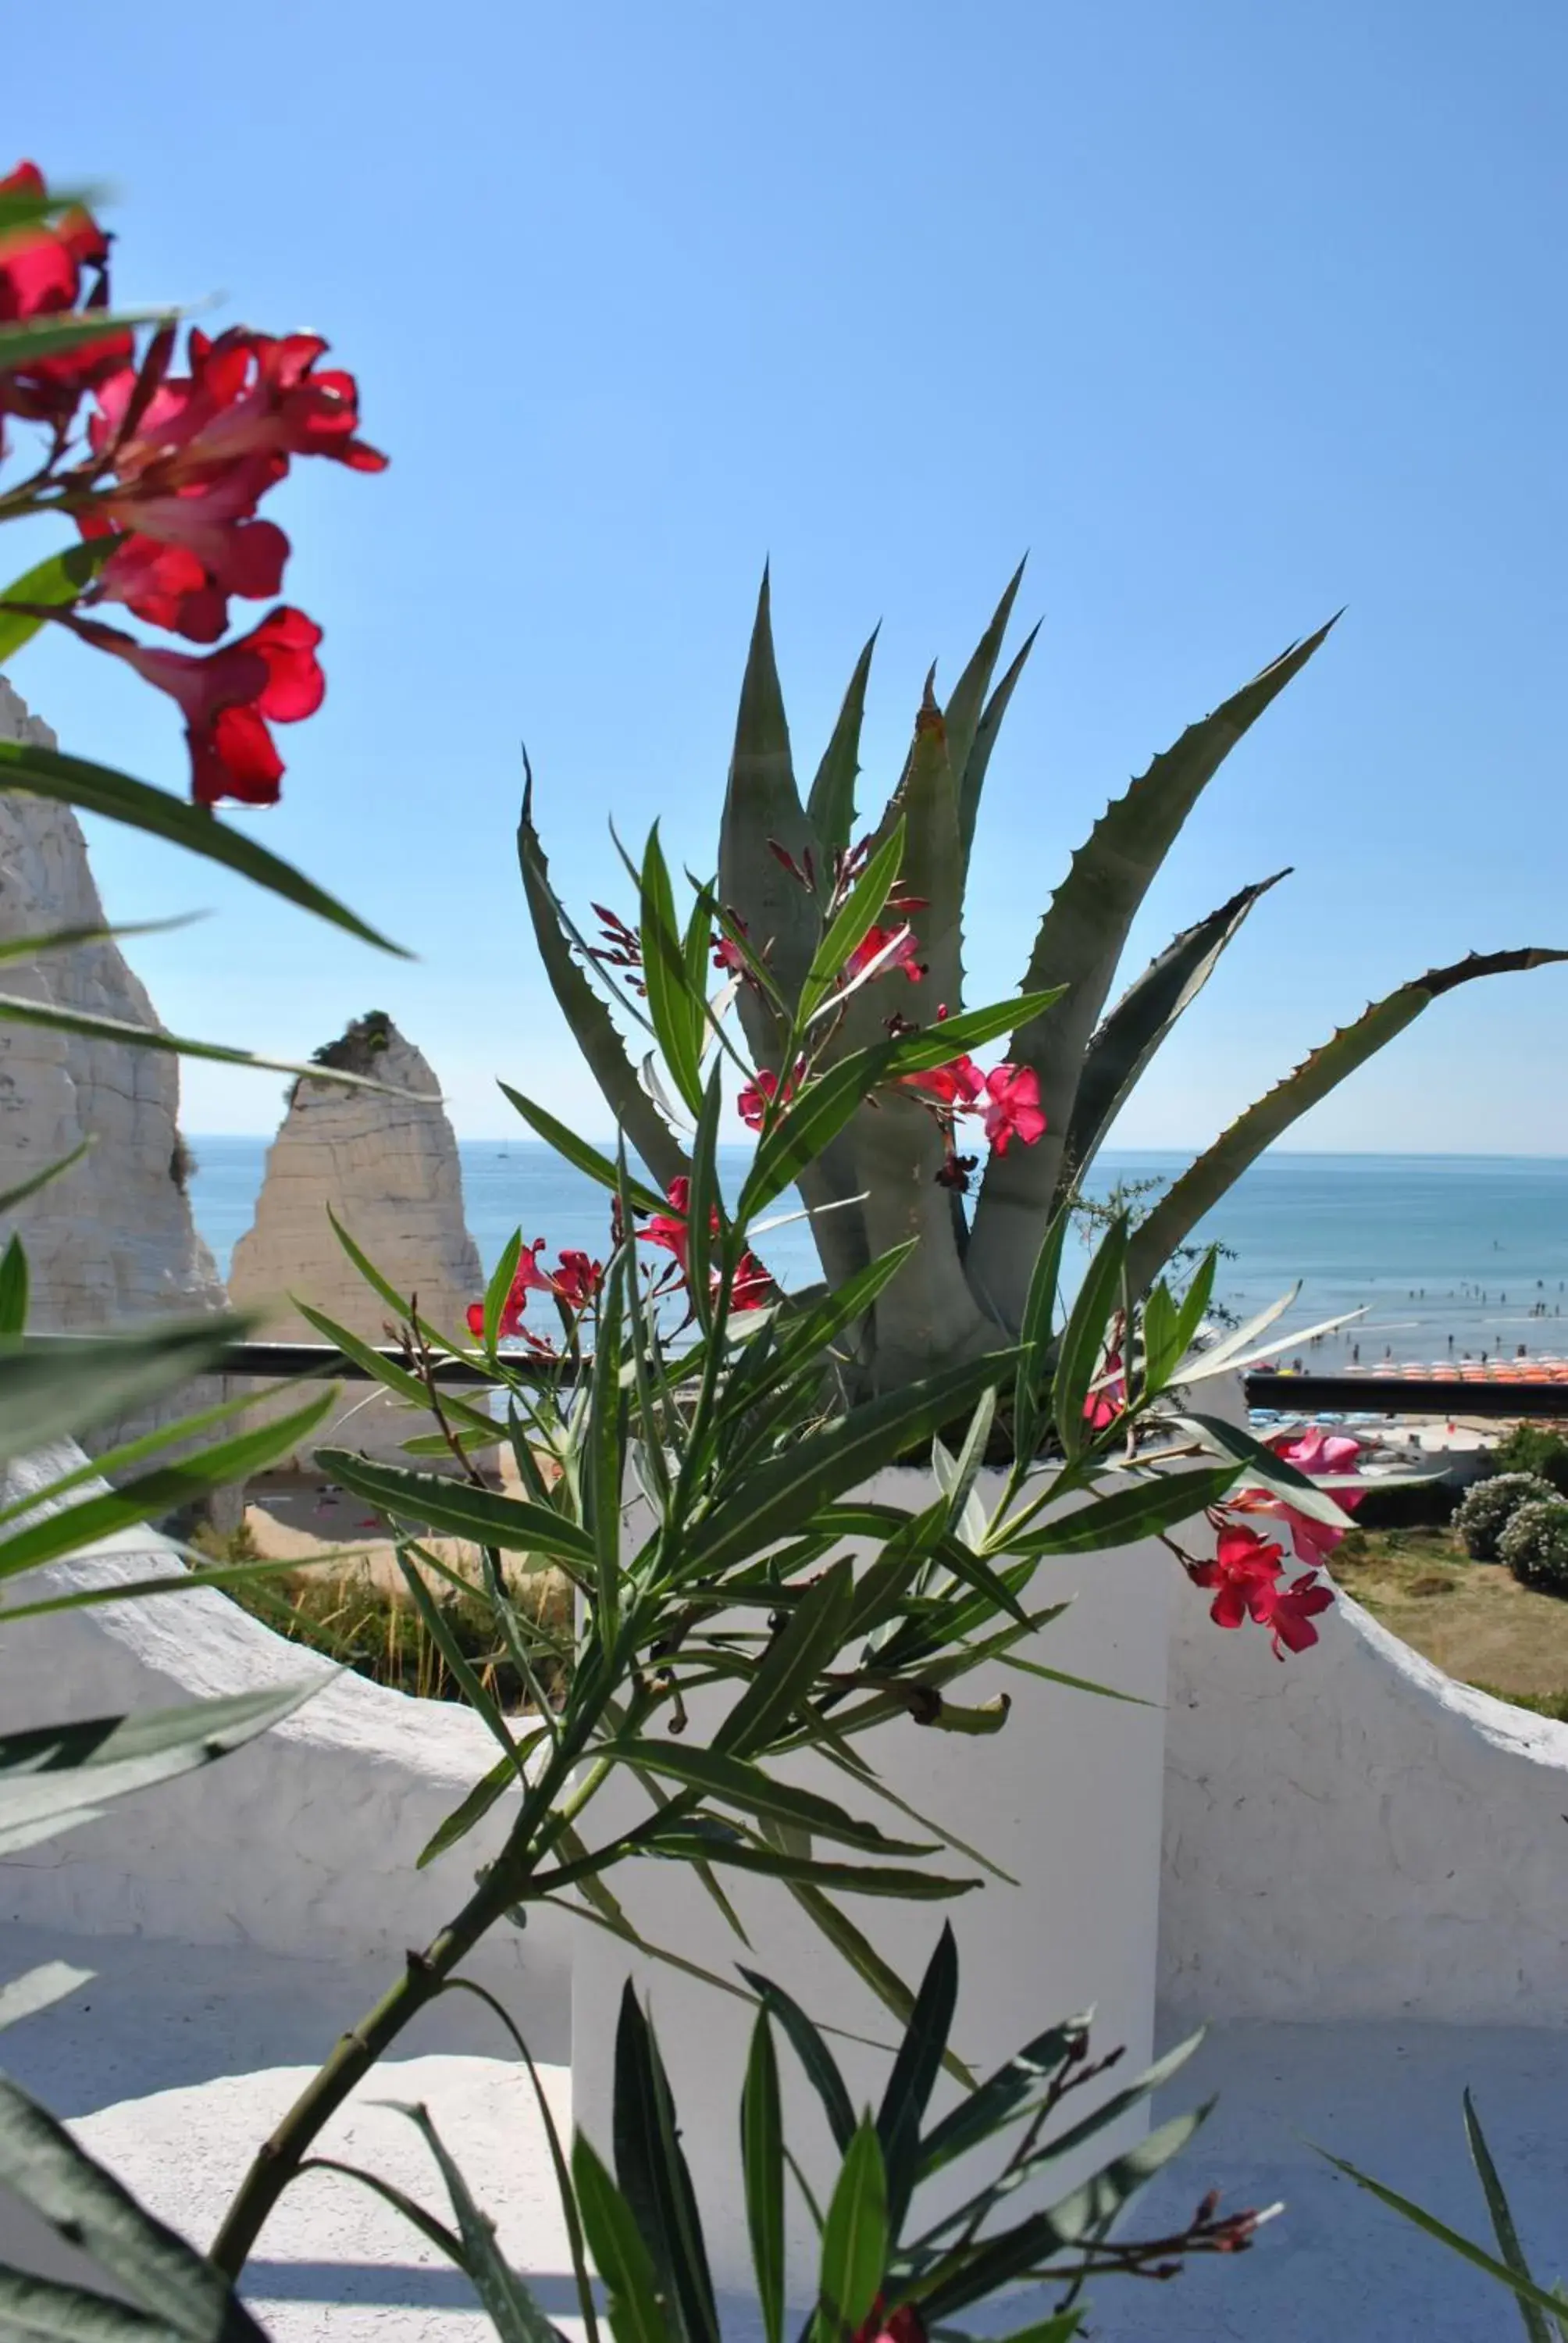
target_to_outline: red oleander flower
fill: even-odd
[[[712,962],[717,970],[742,977],[748,973],[746,959],[738,941],[728,933],[721,930],[715,936],[712,945]],[[727,916],[743,937],[749,933],[747,923],[726,907]]]
[[[91,310],[106,305],[108,239],[89,214],[78,207],[52,222],[0,236],[0,324],[16,324],[48,316]],[[8,410],[25,417],[67,425],[85,389],[124,365],[134,348],[132,334],[123,331],[54,357],[39,358],[0,377],[0,413]],[[44,195],[47,188],[35,165],[24,161],[0,183],[0,194]],[[84,271],[92,272],[95,281],[84,288]]]
[[[578,1249],[562,1249],[553,1278],[554,1289],[569,1309],[581,1311],[597,1296],[603,1281],[603,1264]]]
[[[987,1105],[984,1115],[985,1133],[999,1155],[1004,1155],[1015,1135],[1026,1146],[1035,1144],[1047,1129],[1047,1119],[1040,1104],[1039,1077],[1032,1068],[1004,1063],[992,1070],[986,1079]]]
[[[532,1338],[523,1322],[529,1291],[560,1292],[559,1282],[542,1270],[538,1258],[547,1241],[541,1236],[521,1252],[498,1323],[498,1339]],[[485,1305],[482,1300],[468,1305],[466,1315],[470,1332],[482,1339],[485,1328]],[[569,1259],[586,1262],[586,1256],[561,1254],[563,1263]]]
[[[1310,1570],[1285,1585],[1281,1584],[1284,1564],[1283,1548],[1243,1524],[1222,1520],[1219,1532],[1216,1556],[1211,1562],[1186,1564],[1194,1584],[1216,1590],[1210,1615],[1222,1628],[1238,1629],[1247,1618],[1269,1630],[1275,1656],[1282,1661],[1287,1650],[1300,1654],[1320,1640],[1312,1619],[1332,1607],[1333,1593]]]
[[[902,2304],[890,2313],[886,2310],[884,2298],[879,2294],[871,2311],[853,2338],[853,2343],[926,2343],[926,2329],[918,2307],[912,2303]]]
[[[986,1086],[986,1076],[968,1054],[957,1057],[946,1064],[899,1077],[900,1084],[911,1090],[923,1100],[951,1113],[974,1109]]]
[[[304,612],[279,605],[250,634],[204,656],[151,649],[114,628],[63,612],[52,613],[85,640],[124,659],[147,680],[174,698],[185,715],[195,802],[211,806],[226,798],[255,804],[276,803],[284,766],[268,730],[268,721],[299,721],[321,706],[326,682],[314,653],[323,633]]]
[[[968,1193],[971,1176],[978,1165],[979,1157],[971,1155],[962,1155],[956,1152],[950,1153],[933,1176],[935,1183],[960,1194]]]
[[[689,1179],[678,1174],[669,1184],[667,1194],[672,1212],[650,1215],[646,1228],[639,1232],[640,1241],[672,1253],[683,1280],[689,1279]],[[779,1289],[762,1263],[749,1250],[742,1254],[731,1283],[730,1307],[737,1312],[766,1307],[779,1298]],[[716,1206],[710,1216],[710,1229],[717,1234],[720,1222]],[[717,1272],[710,1271],[710,1290],[717,1293],[719,1281]]]
[[[255,518],[259,501],[288,471],[293,455],[324,455],[362,469],[382,469],[387,459],[355,437],[358,394],[351,375],[313,372],[326,344],[313,335],[272,338],[236,328],[213,341],[194,329],[188,339],[190,374],[173,377],[166,372],[173,335],[156,337],[140,369],[122,365],[100,386],[88,431],[92,449],[114,475],[114,483],[77,521],[85,538],[117,532],[124,537],[95,585],[94,600],[123,602],[142,618],[205,643],[218,639],[227,623],[227,596],[266,599],[279,591],[290,545],[280,528]]]
[[[1309,1571],[1292,1581],[1288,1588],[1275,1584],[1255,1592],[1249,1605],[1253,1621],[1269,1628],[1274,1654],[1282,1662],[1286,1650],[1300,1654],[1320,1640],[1312,1618],[1333,1607],[1333,1592]]]
[[[122,488],[145,479],[158,491],[207,482],[237,462],[263,459],[275,479],[283,477],[291,456],[322,456],[363,471],[384,470],[387,458],[357,438],[357,387],[353,376],[341,369],[314,370],[329,345],[315,335],[268,336],[235,327],[214,339],[193,327],[187,341],[188,377],[164,378],[135,421],[130,416],[138,377],[127,366],[101,385],[88,434],[95,455],[109,455]]]
[[[750,1251],[742,1253],[732,1282],[730,1302],[733,1311],[746,1312],[769,1306],[779,1299],[779,1290],[764,1266]]]
[[[1097,1432],[1106,1428],[1125,1412],[1126,1393],[1122,1355],[1119,1349],[1111,1349],[1106,1355],[1105,1373],[1108,1378],[1086,1396],[1082,1414],[1091,1430]]]
[[[846,981],[859,975],[886,953],[886,961],[876,970],[879,975],[886,974],[898,968],[910,982],[918,982],[926,975],[926,966],[919,958],[917,943],[908,927],[890,928],[873,925],[849,958],[842,973]]]
[[[1217,1590],[1210,1613],[1215,1624],[1226,1629],[1238,1629],[1251,1614],[1253,1601],[1272,1594],[1283,1560],[1282,1548],[1241,1523],[1224,1523],[1219,1532],[1215,1559],[1187,1566],[1194,1584]]]
[[[92,512],[78,516],[78,526],[86,538],[126,531],[95,581],[92,599],[123,603],[144,620],[204,643],[217,641],[228,625],[228,596],[264,600],[278,593],[290,548],[288,538],[275,523],[254,518],[256,502],[271,478],[258,478],[256,464],[242,462],[207,484],[154,498],[108,498]]]
[[[639,1232],[639,1240],[673,1254],[683,1278],[689,1273],[689,1232],[688,1216],[689,1181],[686,1175],[678,1175],[669,1182],[666,1195],[672,1208],[670,1214],[657,1213],[650,1216],[647,1227]]]

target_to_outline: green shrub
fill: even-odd
[[[1515,1511],[1534,1501],[1555,1501],[1557,1493],[1549,1481],[1529,1472],[1506,1472],[1490,1476],[1473,1484],[1455,1511],[1452,1525],[1472,1560],[1488,1562],[1498,1559],[1498,1540]]]
[[[1496,1542],[1498,1557],[1522,1584],[1547,1592],[1568,1595],[1568,1501],[1556,1497],[1528,1502],[1514,1510]]]
[[[1499,1473],[1524,1473],[1537,1475],[1549,1482],[1559,1495],[1568,1496],[1568,1440],[1555,1426],[1523,1422],[1513,1426],[1493,1452],[1493,1461]]]

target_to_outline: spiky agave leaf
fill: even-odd
[[[809,853],[820,878],[828,851],[799,801],[771,633],[769,575],[765,568],[743,681],[720,835],[719,890],[720,900],[745,922],[753,948],[765,955],[770,975],[786,999],[796,1002],[821,934],[818,900],[779,861],[777,847],[803,868]],[[799,1182],[808,1207],[825,1215],[812,1225],[825,1270],[835,1287],[865,1267],[871,1258],[861,1216],[852,1145],[846,1134],[828,1145]],[[821,791],[834,824],[845,820],[851,799],[869,645],[851,687],[813,797]],[[756,1064],[780,1071],[780,1046],[774,1010],[744,983],[736,1004]]]
[[[809,799],[808,815],[812,828],[827,850],[844,850],[851,840],[856,817],[854,789],[859,771],[859,753],[869,675],[879,628],[879,625],[863,647],[848,687],[834,729],[814,780]]]
[[[1290,872],[1283,870],[1240,890],[1204,920],[1181,932],[1131,986],[1092,1037],[1085,1055],[1066,1143],[1054,1207],[1058,1209],[1096,1156],[1117,1116],[1151,1060],[1203,986],[1255,903]]]
[[[1081,1066],[1137,910],[1188,814],[1228,753],[1323,642],[1333,620],[1291,648],[1208,717],[1190,727],[1102,814],[1043,916],[1025,981],[1026,990],[1067,984],[1067,998],[1013,1034],[1008,1056],[1037,1071],[1049,1130],[1038,1145],[991,1157],[975,1217],[970,1267],[1010,1324],[1021,1311],[1030,1271],[1060,1177]]]
[[[968,785],[968,771],[988,703],[991,679],[1023,574],[1027,556],[1012,575],[987,628],[946,703],[945,711],[950,755],[959,797],[961,850],[966,860],[979,801],[979,780],[971,793]],[[983,779],[984,758],[980,769]]]
[[[1035,623],[988,699],[965,763],[960,788],[960,837],[967,867],[987,769],[1007,709],[1039,634],[1040,624]]]
[[[619,1129],[662,1188],[691,1168],[685,1150],[646,1091],[607,1007],[572,951],[564,910],[550,883],[548,862],[533,820],[533,779],[525,755],[525,790],[518,833],[518,862],[536,940],[551,989]]]
[[[796,1001],[819,937],[820,918],[814,892],[803,886],[779,858],[786,853],[799,868],[821,866],[822,851],[799,798],[793,769],[788,723],[777,669],[771,629],[769,577],[765,568],[742,686],[720,833],[719,884],[719,900],[744,921],[755,950],[765,954],[772,979],[787,1001]],[[740,1016],[759,1064],[771,1064],[778,1051],[772,1011],[750,987],[741,987]]]
[[[1133,1293],[1145,1292],[1171,1253],[1250,1165],[1301,1116],[1412,1022],[1437,997],[1480,977],[1529,970],[1568,960],[1568,951],[1547,948],[1521,948],[1483,955],[1472,952],[1462,961],[1428,972],[1370,1006],[1355,1022],[1342,1029],[1249,1109],[1181,1176],[1133,1234],[1129,1251],[1128,1281]]]

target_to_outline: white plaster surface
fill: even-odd
[[[978,2068],[999,2065],[1049,2023],[1094,2006],[1097,2047],[1125,2046],[1124,2072],[1146,2065],[1152,2046],[1166,1654],[1172,1566],[1163,1549],[1145,1542],[1115,1553],[1043,1563],[1031,1588],[1032,1607],[1073,1598],[1065,1614],[1020,1648],[1026,1658],[1136,1696],[1137,1705],[1051,1684],[992,1662],[953,1687],[954,1700],[970,1705],[1006,1692],[1014,1704],[1001,1734],[977,1739],[898,1721],[854,1745],[892,1789],[937,1828],[972,1844],[1019,1884],[993,1878],[957,1902],[910,1905],[851,1894],[843,1908],[908,1984],[917,1986],[945,1916],[952,1916],[960,1948],[960,1993],[953,2047]],[[648,1998],[673,2063],[693,2077],[689,2149],[719,2283],[750,2267],[734,2144],[735,2101],[752,2010],[660,1963],[638,1958],[606,1932],[585,1929],[574,1951],[574,2096],[587,2129],[608,2133],[613,2061],[613,2017],[628,1975]],[[743,1946],[685,1867],[647,1861],[619,1868],[615,1890],[645,1938],[733,1982],[742,1963],[783,1983],[817,2021],[882,2046],[897,2038],[894,2021],[778,1883],[719,1873],[750,1937]],[[783,1769],[894,1835],[929,1841],[930,1834],[819,1758],[800,1758]],[[647,1811],[643,1794],[624,1775],[588,1817],[596,1838],[629,1825]],[[857,2097],[879,2097],[891,2054],[847,2045],[843,2059]],[[863,1495],[915,1508],[930,1501],[927,1475],[897,1471],[870,1483]],[[984,1875],[965,1853],[944,1849],[931,1867],[970,1880]],[[985,1473],[981,1495],[994,1505],[1003,1476]],[[1137,2117],[1112,2138],[1111,2152],[1142,2129]],[[813,1850],[823,1859],[854,1860],[824,1842]]]
[[[317,1676],[326,1688],[269,1734],[213,1766],[114,1805],[101,1819],[0,1863],[0,1917],[90,1935],[144,1936],[190,1945],[224,1945],[324,1959],[393,1962],[427,1941],[466,1897],[476,1867],[493,1854],[511,1818],[508,1797],[469,1836],[423,1872],[415,1868],[420,1848],[497,1758],[496,1745],[477,1715],[459,1704],[419,1701],[342,1671],[286,1642],[216,1591],[197,1590],[31,1619],[0,1637],[0,1711],[9,1729],[147,1708]],[[526,1932],[502,1927],[488,1940],[478,1966],[542,2032],[540,2052],[565,2055],[568,1919],[536,1912]],[[170,1544],[144,1529],[28,1576],[30,1594],[184,1573]],[[80,1456],[64,1447],[14,1469],[3,1486],[13,1497],[37,1487]]]
[[[1562,2037],[1530,2029],[1384,2024],[1329,2027],[1252,2022],[1218,2027],[1161,2102],[1164,2116],[1219,2093],[1209,2126],[1134,2208],[1133,2226],[1147,2236],[1180,2226],[1211,2185],[1229,2207],[1284,2198],[1286,2209],[1246,2256],[1194,2265],[1166,2286],[1101,2283],[1091,2296],[1091,2333],[1106,2343],[1514,2343],[1520,2326],[1511,2300],[1332,2172],[1312,2144],[1327,2147],[1416,2197],[1471,2237],[1484,2237],[1486,2221],[1460,2129],[1459,2094],[1470,2084],[1509,2187],[1527,2250],[1547,2274],[1559,2268],[1568,2068]],[[85,1943],[51,1933],[0,1928],[0,1975],[60,1956],[100,1971],[75,1997],[6,2033],[6,2069],[72,2122],[81,2139],[196,2244],[207,2244],[250,2154],[375,1980],[354,1969],[241,1950]],[[546,2146],[525,2073],[495,2049],[487,2013],[457,1996],[421,2020],[401,2056],[362,2085],[326,2143],[445,2212],[440,2186],[411,2127],[385,2102],[424,2100],[548,2312],[572,2336],[580,2332]],[[387,2209],[350,2182],[316,2175],[297,2185],[262,2234],[245,2289],[277,2343],[477,2343],[490,2332],[461,2278]],[[749,2343],[759,2326],[749,2302],[729,2298],[722,2318],[729,2343]],[[558,2122],[569,2125],[569,2074],[557,2064],[544,2077]],[[1001,2316],[966,2324],[1016,2329],[1029,2311],[1015,2297]],[[674,2068],[678,2101],[689,2104],[689,2072]]]
[[[301,1080],[268,1154],[254,1223],[235,1246],[228,1286],[235,1305],[264,1308],[267,1340],[320,1342],[321,1332],[289,1304],[299,1296],[357,1335],[377,1343],[387,1341],[387,1305],[357,1272],[332,1231],[328,1208],[397,1291],[417,1295],[420,1314],[438,1329],[464,1337],[466,1307],[484,1293],[484,1277],[477,1249],[467,1227],[457,1141],[439,1099],[437,1081],[423,1054],[392,1027],[387,1048],[372,1061],[376,1079],[408,1094],[403,1097]],[[376,1454],[399,1456],[403,1441],[431,1429],[430,1421],[385,1393],[348,1385],[340,1414],[312,1435],[312,1446],[337,1442]],[[286,1404],[301,1403],[297,1388]]]
[[[18,1232],[30,1258],[32,1322],[38,1331],[88,1329],[222,1305],[223,1291],[208,1250],[196,1230],[187,1200],[170,1172],[177,1132],[179,1063],[171,1054],[0,1021],[0,1190],[92,1139],[92,1151],[67,1172],[0,1218],[0,1245]],[[59,928],[100,926],[105,919],[79,823],[70,808],[15,792],[0,793],[0,941]],[[81,947],[0,969],[0,989],[35,1001],[156,1027],[159,1020],[146,991],[114,943]],[[55,736],[0,677],[0,738],[55,747]]]
[[[1392,2018],[1562,2027],[1568,2020],[1568,1728],[1454,1683],[1342,1594],[1315,1649],[1279,1664],[1261,1633],[1216,1630],[1201,1591],[1178,1584],[1171,1660],[1161,1916],[1161,1994],[1172,2005],[1205,2017]]]

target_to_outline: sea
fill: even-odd
[[[1279,1153],[1265,1154],[1229,1192],[1196,1236],[1222,1247],[1214,1293],[1226,1311],[1243,1320],[1292,1292],[1292,1305],[1268,1332],[1281,1363],[1330,1373],[1343,1366],[1505,1357],[1568,1356],[1568,1158],[1450,1155]],[[519,1227],[526,1244],[543,1235],[548,1261],[566,1246],[602,1258],[609,1242],[605,1192],[537,1141],[464,1141],[459,1149],[467,1222],[487,1272]],[[263,1138],[191,1135],[197,1165],[189,1190],[195,1218],[222,1272],[253,1218],[269,1143]],[[1087,1192],[1100,1199],[1140,1190],[1145,1205],[1185,1167],[1181,1153],[1105,1151],[1095,1165]],[[808,1222],[787,1216],[757,1237],[757,1250],[786,1289],[809,1284],[819,1274]],[[733,1192],[744,1174],[749,1149],[721,1150],[724,1183]],[[1087,1257],[1081,1248],[1066,1268],[1070,1288]],[[1352,1313],[1349,1323],[1315,1336],[1313,1328]],[[799,1201],[785,1199],[776,1212],[799,1215]]]

